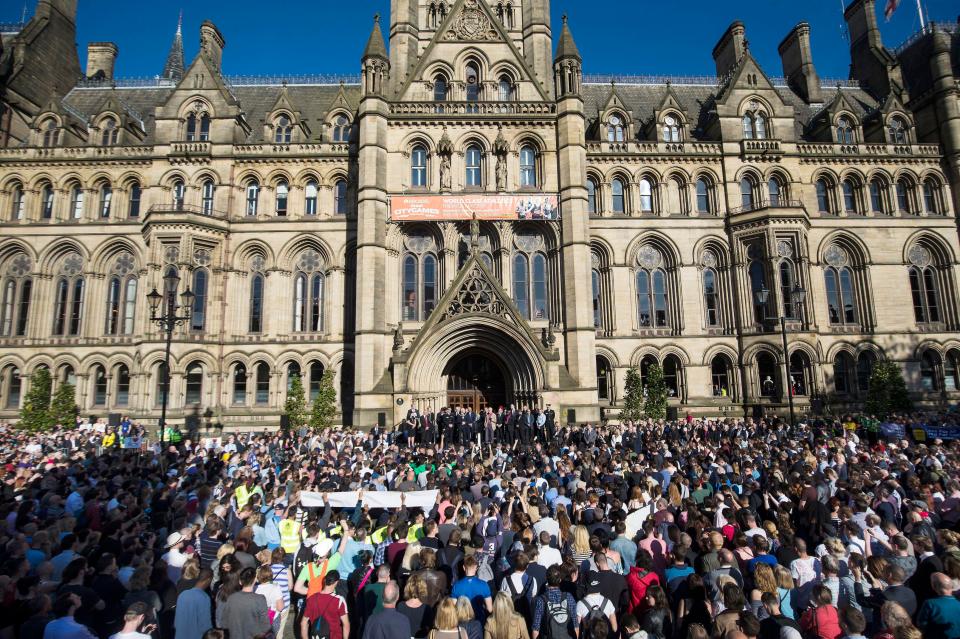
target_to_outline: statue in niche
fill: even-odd
[[[450,191],[452,187],[452,179],[451,162],[449,154],[441,156],[440,171],[440,185],[442,191]]]
[[[506,157],[498,154],[496,164],[496,188],[498,192],[505,192],[507,189],[507,174]]]

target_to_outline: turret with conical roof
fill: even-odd
[[[365,95],[383,95],[389,75],[390,64],[386,47],[379,22],[380,18],[379,14],[375,14],[373,28],[362,57],[362,84]]]
[[[556,94],[558,98],[565,95],[579,95],[582,79],[582,60],[568,24],[567,16],[564,14],[562,29],[554,61],[554,69]]]
[[[184,57],[182,33],[182,19],[183,15],[181,11],[175,36],[167,57],[162,74],[162,78],[176,82],[178,82],[183,78],[184,72]]]

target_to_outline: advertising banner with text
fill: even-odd
[[[445,221],[470,220],[475,217],[480,220],[559,220],[558,196],[534,194],[524,195],[413,195],[391,196],[390,201],[391,221]]]

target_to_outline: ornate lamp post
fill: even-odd
[[[164,458],[164,444],[166,424],[166,414],[168,402],[170,378],[169,364],[170,360],[172,336],[174,329],[181,323],[189,321],[195,296],[188,287],[180,296],[181,304],[177,303],[176,294],[180,281],[179,275],[172,270],[163,278],[164,288],[164,294],[159,293],[155,287],[147,296],[151,311],[150,319],[158,325],[161,331],[165,332],[165,351],[162,382],[162,396],[160,426],[160,467],[163,472]],[[183,315],[178,314],[179,309],[183,309]]]
[[[795,413],[793,397],[793,387],[790,380],[788,346],[786,326],[786,314],[778,312],[782,340],[783,356],[784,361],[783,366],[784,380],[787,386],[791,426],[795,425]],[[805,302],[806,292],[797,282],[789,294],[790,308],[796,308]],[[770,290],[764,287],[754,292],[756,303],[764,309],[764,319],[766,319],[767,306]]]

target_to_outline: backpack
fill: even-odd
[[[527,619],[531,618],[530,594],[531,586],[534,581],[528,574],[522,573],[521,578],[522,586],[520,590],[516,590],[512,578],[512,573],[504,578],[507,584],[516,612]]]
[[[609,599],[603,597],[599,605],[596,606],[592,605],[588,605],[588,611],[581,623],[587,625],[591,624],[594,620],[607,618],[607,615],[603,612]],[[585,599],[583,603],[586,603]]]
[[[329,606],[329,601],[327,606],[323,609],[317,619],[311,624],[310,631],[310,639],[329,639],[331,635],[331,631],[330,626],[325,617],[324,614]]]
[[[541,622],[540,632],[540,636],[546,639],[570,639],[569,623],[571,618],[571,614],[568,608],[568,600],[566,596],[559,602],[555,603],[551,603],[547,597],[547,595],[543,595],[544,607],[544,615]]]

